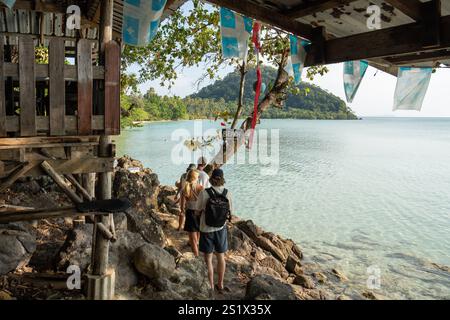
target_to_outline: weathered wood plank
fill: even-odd
[[[79,144],[80,146],[83,144],[99,144],[99,136],[65,136],[63,137],[39,137],[17,138],[6,138],[0,139],[0,149],[18,148],[29,147],[37,147],[45,145],[56,145],[54,146],[66,145],[68,146],[69,144],[74,145]]]
[[[92,121],[93,99],[93,79],[92,56],[92,46],[91,42],[84,39],[78,41],[77,50],[78,81],[78,135],[90,135],[92,132]]]
[[[0,186],[0,193],[3,192],[11,186],[16,181],[20,178],[25,175],[32,169],[36,166],[36,163],[24,163],[23,166],[11,174]]]
[[[50,135],[54,136],[63,135],[65,134],[65,85],[64,74],[65,52],[65,47],[64,40],[60,39],[53,39],[50,41],[49,54],[49,87],[50,109]]]
[[[72,135],[77,134],[77,122],[78,124],[77,116],[65,116],[65,127],[66,135]],[[6,116],[6,128],[7,132],[18,132],[20,128],[19,120],[19,116]],[[48,133],[50,129],[50,124],[49,117],[41,116],[37,116],[37,129],[39,132]],[[104,131],[104,116],[94,115],[92,121],[92,129],[98,131]]]
[[[0,37],[0,137],[3,137],[7,135],[6,126],[6,104],[5,93],[4,62],[4,37]]]
[[[111,41],[105,45],[105,120],[105,135],[120,135],[120,61],[121,49],[117,42]]]
[[[19,71],[20,93],[20,136],[35,136],[37,132],[36,129],[36,104],[35,81],[35,53],[34,42],[32,38],[27,36],[19,37]]]
[[[61,174],[55,170],[46,160],[41,163],[41,167],[54,181],[64,192],[75,204],[83,202],[82,201],[82,199],[77,195],[75,191],[70,188],[63,176],[59,175]]]
[[[5,62],[4,65],[4,76],[9,77],[18,78],[19,74],[19,65],[15,63]],[[64,79],[67,81],[78,81],[77,70],[77,66],[73,65],[64,65]],[[45,78],[49,77],[49,65],[37,64],[35,66],[35,73],[37,78]],[[105,71],[103,66],[93,66],[93,78],[96,80],[100,80],[104,79],[104,75]]]

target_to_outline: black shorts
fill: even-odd
[[[199,216],[195,214],[195,210],[186,209],[186,215],[185,213],[186,218],[184,227],[184,231],[191,232],[200,232],[200,226],[199,228],[200,222],[200,218]]]
[[[225,226],[224,228],[218,231],[214,232],[207,233],[201,232],[200,236],[199,247],[200,252],[208,254],[214,253],[223,253],[227,252],[228,248],[228,236],[227,227]]]

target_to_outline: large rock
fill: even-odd
[[[288,284],[284,283],[276,278],[266,275],[258,275],[248,282],[246,290],[246,294],[245,298],[248,300],[257,300],[261,299],[268,300],[296,300],[297,298],[292,287]]]
[[[118,159],[118,165],[114,174],[113,193],[115,198],[128,198],[131,202],[134,209],[139,212],[144,213],[151,209],[158,209],[158,202],[159,184],[158,176],[149,169],[144,169],[142,165],[139,161],[126,157]],[[136,167],[137,171],[129,169]]]
[[[31,234],[29,230],[19,224],[13,224],[1,225],[0,223],[0,275],[3,275],[16,269],[26,265],[36,249],[36,240],[35,236]]]
[[[286,279],[289,277],[289,273],[285,268],[283,264],[272,256],[268,256],[259,262],[261,266],[267,267],[275,271],[281,278]]]
[[[117,233],[117,241],[110,245],[109,261],[111,266],[116,270],[116,289],[121,291],[124,290],[129,290],[138,284],[140,276],[133,263],[134,253],[138,248],[146,244],[146,242],[140,234],[125,230]]]
[[[134,255],[134,264],[137,270],[142,274],[146,276],[150,279],[168,278],[172,276],[175,270],[176,266],[175,260],[173,256],[168,252],[162,248],[158,246],[151,244],[145,244],[137,249]]]
[[[127,218],[127,222],[128,230],[132,232],[139,233],[145,240],[158,246],[163,247],[166,242],[166,238],[162,226],[163,222],[159,220],[159,219],[153,211],[145,213],[132,209],[131,209],[126,212]]]
[[[93,231],[93,224],[81,224],[79,225],[75,225],[73,229],[69,231],[65,242],[59,253],[59,261],[57,264],[58,269],[65,271],[70,265],[75,265],[79,267],[82,272],[86,272],[91,262],[92,241]]]
[[[171,290],[172,290],[185,299],[194,300],[209,299],[209,285],[207,275],[207,270],[205,262],[201,259],[196,257],[191,253],[185,253],[178,263],[178,266],[174,274],[171,278],[172,285]]]

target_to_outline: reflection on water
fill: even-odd
[[[362,121],[332,121],[263,120],[261,128],[280,129],[280,170],[275,176],[261,176],[259,166],[245,165],[229,165],[225,167],[227,186],[233,191],[237,214],[246,219],[252,219],[264,228],[291,238],[303,247],[306,257],[329,268],[338,267],[349,277],[348,285],[365,291],[368,267],[377,266],[381,271],[382,281],[380,294],[393,298],[407,299],[416,298],[450,298],[450,273],[431,264],[450,265],[450,119],[369,119]],[[163,184],[173,184],[186,167],[172,165],[170,154],[177,141],[171,141],[171,132],[180,127],[193,130],[193,122],[157,123],[126,131],[117,141],[119,153],[132,155],[157,172]],[[204,128],[216,127],[217,123],[205,121]]]

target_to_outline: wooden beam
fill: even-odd
[[[41,148],[45,146],[70,146],[78,144],[81,145],[85,144],[92,145],[97,145],[99,142],[99,136],[64,136],[62,137],[38,137],[16,138],[4,138],[0,139],[0,149],[22,148],[26,147],[31,148]]]
[[[318,12],[321,12],[338,7],[338,6],[347,5],[352,2],[354,2],[357,0],[317,0],[312,2],[306,2],[293,8],[283,12],[289,19],[297,19],[314,14]]]
[[[88,191],[84,189],[81,185],[75,178],[72,174],[66,174],[65,176],[69,181],[82,195],[86,200],[91,201],[94,199],[89,193]]]
[[[433,0],[421,4],[422,22],[424,29],[424,35],[422,39],[422,45],[427,48],[439,47],[440,43],[440,36],[441,4],[441,0]]]
[[[33,210],[29,210],[18,212],[4,212],[0,213],[0,223],[7,223],[25,221],[30,221],[46,219],[68,217],[88,216],[93,215],[104,215],[104,212],[95,212],[83,213],[79,212],[73,207],[69,207],[67,208],[43,209]]]
[[[420,52],[434,51],[443,49],[450,48],[450,16],[441,17],[440,26],[440,46],[430,49],[425,48],[419,39],[424,39],[426,31],[422,23],[413,23],[395,27],[373,31],[341,38],[331,39],[327,41],[325,45],[326,53],[326,59],[325,64],[338,63],[348,61],[395,56]],[[314,51],[319,48],[313,42],[310,52],[307,57],[305,65],[309,66],[321,64],[315,59]]]
[[[423,16],[421,12],[421,7],[422,3],[418,0],[386,0],[384,1],[390,4],[397,9],[414,20],[417,21],[421,21],[423,17]]]
[[[65,114],[66,110],[65,101],[65,89],[66,91],[64,76],[65,54],[65,47],[64,40],[60,39],[53,39],[50,41],[49,52],[49,94],[50,104],[49,108],[50,114],[50,135],[55,136],[60,136],[65,135]]]
[[[24,163],[19,169],[14,172],[1,184],[0,189],[0,193],[3,192],[15,183],[19,178],[23,176],[28,172],[34,167],[37,165],[34,163]]]
[[[0,37],[0,137],[3,137],[7,135],[6,126],[6,104],[5,93],[6,95],[5,88],[4,65],[4,37]]]
[[[82,200],[69,186],[64,179],[46,160],[41,163],[41,167],[54,181],[64,192],[73,202],[77,204],[82,202]]]
[[[414,64],[432,62],[437,62],[445,60],[450,60],[450,50],[446,49],[447,50],[441,50],[430,52],[419,53],[415,54],[390,57],[386,58],[386,60],[393,64],[403,66],[414,66]]]
[[[311,39],[313,27],[312,26],[288,19],[286,16],[279,12],[258,6],[246,0],[206,0],[209,2],[216,5],[226,7],[241,14],[251,17],[265,23],[307,39]]]
[[[33,38],[27,36],[19,37],[19,69],[20,91],[20,132],[21,136],[36,136],[37,131],[36,128],[36,99],[35,88],[36,84],[35,71],[35,50]]]

